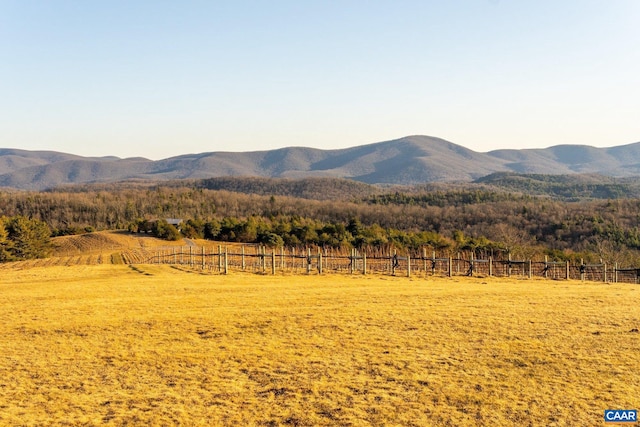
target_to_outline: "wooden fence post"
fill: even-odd
[[[311,249],[309,248],[307,248],[307,274],[310,274],[311,272]]]
[[[422,252],[423,263],[425,275],[426,278],[427,274],[427,252],[425,247],[423,247],[423,254]]]
[[[618,266],[617,262],[615,263],[614,264],[614,283],[617,283],[618,281]]]
[[[452,257],[449,257],[448,262],[448,276],[451,277],[452,277]]]
[[[432,253],[432,266],[431,268],[432,276],[435,276],[436,264],[436,253],[435,249]]]
[[[570,276],[570,265],[568,259],[566,262],[566,272],[565,276],[566,280],[569,280]]]
[[[319,249],[318,252],[318,272],[321,276],[323,272],[323,257],[321,249]]]
[[[367,273],[367,265],[366,252],[363,252],[362,256],[363,258],[363,275],[366,275]]]
[[[528,278],[531,279],[532,277],[532,261],[530,260],[528,260]]]
[[[275,253],[275,249],[273,249],[271,255],[272,261],[271,265],[272,275],[275,275],[276,271]]]
[[[410,278],[411,276],[411,256],[410,252],[407,252],[407,277]]]
[[[228,250],[226,246],[225,245],[224,260],[224,274],[227,275],[228,273]]]
[[[393,256],[390,256],[390,260],[391,268],[392,275],[395,275],[395,263],[397,259],[397,252],[394,248]]]
[[[603,279],[604,283],[607,283],[607,266],[606,262],[604,263],[603,264]]]
[[[352,274],[354,273],[355,253],[355,249],[352,248],[350,252],[350,260],[349,269],[349,273]]]
[[[493,276],[493,261],[492,257],[489,257],[489,275],[490,277]]]

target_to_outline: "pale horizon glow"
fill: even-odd
[[[99,2],[9,0],[0,3],[0,148],[59,151],[78,155],[161,158],[212,151],[255,151],[294,146],[339,149],[417,135],[435,136],[480,152],[509,148],[544,148],[565,143],[606,147],[640,142],[640,31],[640,0],[526,0],[517,2],[502,0],[318,1],[152,1],[148,0]]]

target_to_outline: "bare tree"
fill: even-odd
[[[535,238],[529,235],[525,230],[517,228],[509,224],[502,223],[496,225],[491,228],[491,235],[496,241],[501,243],[506,251],[516,258],[527,259],[531,259],[537,252],[535,245]]]

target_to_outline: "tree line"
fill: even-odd
[[[225,217],[220,220],[189,219],[177,226],[170,224],[164,219],[152,221],[140,220],[130,225],[129,232],[149,233],[157,237],[173,240],[177,240],[182,237],[230,242],[258,243],[274,247],[286,246],[290,247],[309,246],[340,248],[346,247],[367,248],[398,247],[416,250],[425,246],[441,249],[454,248],[454,242],[436,233],[427,231],[415,232],[384,228],[376,224],[365,226],[356,218],[351,218],[347,223],[335,222],[325,222],[298,216],[279,216],[272,217],[251,216],[247,218]],[[496,243],[495,250],[500,247]]]
[[[396,188],[386,192],[381,187],[378,194],[361,194],[359,186],[354,195],[336,200],[323,200],[277,195],[249,194],[203,188],[192,183],[162,185],[116,184],[41,192],[0,192],[0,214],[10,217],[20,216],[46,224],[54,236],[98,230],[127,229],[155,234],[164,238],[197,237],[219,240],[295,245],[312,244],[322,246],[342,245],[355,247],[392,245],[399,248],[414,248],[422,245],[447,250],[473,250],[480,253],[508,251],[515,256],[544,255],[556,258],[577,257],[622,261],[639,259],[640,241],[639,217],[640,201],[635,199],[589,200],[573,202],[488,190],[463,188],[410,191]],[[323,192],[323,185],[331,185],[331,180],[312,182],[313,193],[305,190],[305,196]],[[162,222],[167,218],[180,218],[184,220],[180,230]],[[255,182],[248,180],[241,185],[255,186]]]

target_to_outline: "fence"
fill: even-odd
[[[424,249],[421,255],[377,251],[365,252],[352,249],[349,253],[335,249],[301,248],[268,248],[257,245],[250,245],[226,247],[220,245],[216,247],[190,246],[158,248],[154,251],[144,250],[130,251],[122,254],[124,262],[132,264],[163,264],[178,265],[226,274],[233,270],[269,274],[280,272],[298,274],[322,274],[326,272],[352,274],[379,274],[426,277],[433,276],[485,276],[529,278],[536,277],[560,280],[573,280],[613,282],[640,283],[640,268],[618,268],[616,264],[609,272],[606,263],[593,264],[547,261],[500,259],[476,259],[472,256],[437,257],[435,251],[428,257]]]

